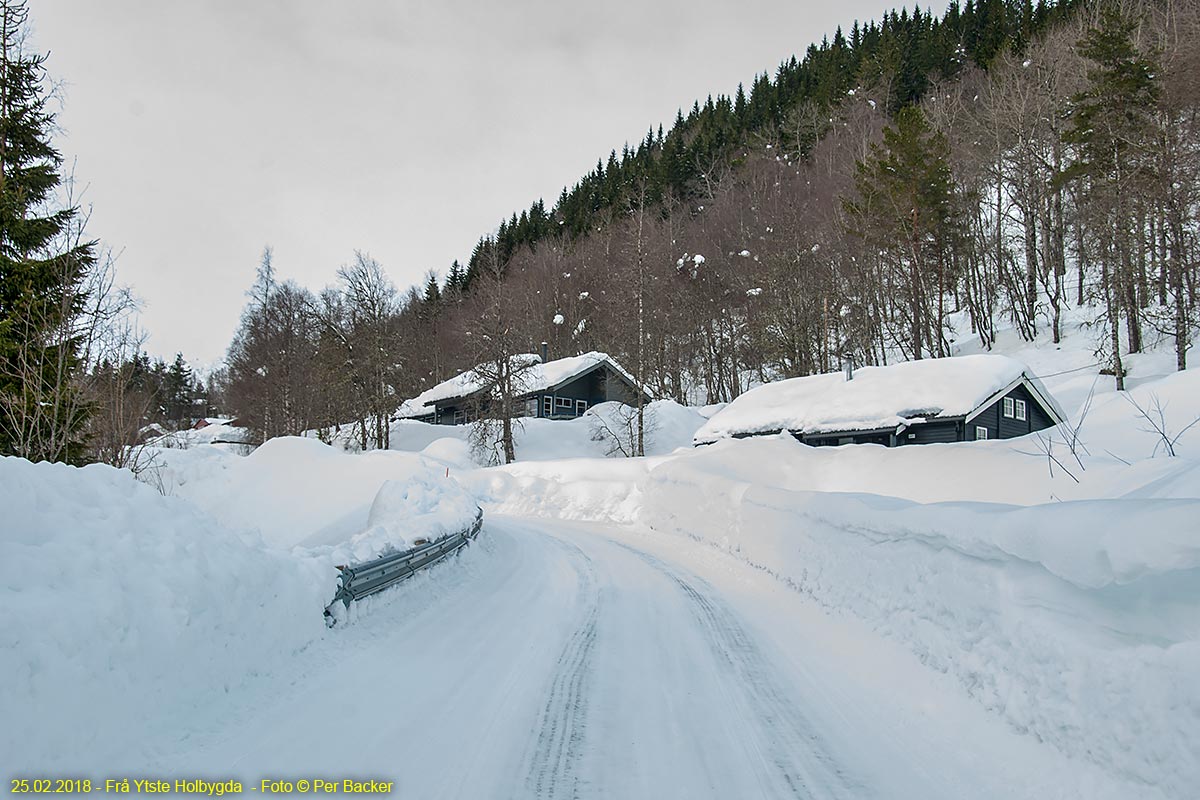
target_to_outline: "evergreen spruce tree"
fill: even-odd
[[[857,164],[856,196],[845,205],[853,232],[867,241],[868,251],[880,254],[882,265],[892,276],[890,283],[898,288],[904,297],[911,357],[918,359],[927,355],[949,355],[943,329],[946,310],[942,305],[947,288],[953,284],[953,276],[949,274],[949,253],[959,229],[954,210],[954,188],[948,159],[949,147],[944,135],[932,130],[919,107],[902,108],[892,125],[885,129],[882,144],[873,145],[870,156]]]
[[[445,295],[453,297],[461,293],[465,284],[465,274],[463,269],[458,260],[454,260],[451,266],[445,282]]]
[[[1077,51],[1092,62],[1086,89],[1073,98],[1070,126],[1062,138],[1077,147],[1078,159],[1065,172],[1064,179],[1081,181],[1092,213],[1091,228],[1096,234],[1095,248],[1102,262],[1104,298],[1110,331],[1109,346],[1117,390],[1124,390],[1119,323],[1123,318],[1127,324],[1129,349],[1135,353],[1141,349],[1140,311],[1135,295],[1134,258],[1135,196],[1146,187],[1151,174],[1144,142],[1150,141],[1160,89],[1155,79],[1158,69],[1152,58],[1138,50],[1133,40],[1138,22],[1113,4],[1102,8],[1098,25],[1088,30],[1077,46]]]
[[[441,304],[442,296],[437,274],[431,270],[428,276],[424,292],[423,301],[427,305],[435,308]]]
[[[165,376],[164,394],[168,420],[181,427],[190,421],[189,417],[192,395],[193,374],[183,357],[181,353],[177,353]]]
[[[130,380],[134,389],[153,391],[151,371],[152,363],[148,354],[143,351],[139,351],[133,357],[130,370]]]
[[[25,0],[0,0],[0,454],[16,454],[35,460],[82,460],[87,408],[79,392],[80,344],[74,323],[83,310],[83,281],[95,261],[95,243],[60,244],[77,221],[77,208],[53,208],[55,190],[59,185],[61,157],[50,141],[55,119],[47,109],[44,66],[45,56],[31,54],[23,47],[27,13]]]

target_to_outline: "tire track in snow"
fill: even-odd
[[[579,781],[576,770],[582,750],[586,725],[588,698],[587,692],[591,670],[591,657],[595,645],[598,616],[598,597],[592,560],[578,547],[550,536],[551,540],[568,552],[570,559],[578,565],[580,603],[586,608],[580,624],[572,633],[558,659],[546,701],[541,713],[527,773],[527,787],[536,798],[576,798]]]
[[[731,610],[717,599],[715,588],[696,576],[685,576],[656,557],[619,542],[614,542],[672,580],[690,602],[697,620],[705,630],[715,657],[728,671],[742,702],[741,714],[757,733],[755,745],[774,773],[770,781],[780,796],[802,798],[861,798],[872,794],[869,788],[851,776],[828,752],[814,724],[807,718],[780,684],[774,670]]]

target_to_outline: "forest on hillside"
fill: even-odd
[[[555,357],[598,349],[612,354],[660,396],[684,403],[728,401],[756,382],[838,369],[846,359],[862,365],[950,354],[950,339],[976,336],[986,348],[999,327],[1015,327],[1026,340],[1047,333],[1058,342],[1064,313],[1081,308],[1091,314],[1098,358],[1120,386],[1123,355],[1164,339],[1173,341],[1180,370],[1185,366],[1195,321],[1200,195],[1200,4],[1194,2],[1060,3],[986,1],[951,6],[943,16],[907,9],[833,35],[731,97],[709,98],[636,145],[611,154],[548,209],[539,201],[480,240],[469,262],[400,293],[381,266],[364,253],[339,273],[339,283],[318,295],[276,279],[268,250],[221,379],[227,403],[266,437],[358,421],[363,446],[386,446],[387,418],[401,401],[470,366],[536,351],[544,340]],[[970,328],[951,331],[955,318]]]
[[[504,366],[546,342],[553,357],[597,350],[613,355],[657,396],[690,404],[729,401],[756,383],[859,365],[948,355],[954,343],[974,336],[987,349],[1001,329],[1059,341],[1064,319],[1083,320],[1104,371],[1123,388],[1125,355],[1166,344],[1183,370],[1195,334],[1200,226],[1200,0],[971,0],[937,15],[916,6],[840,30],[729,96],[711,97],[680,110],[669,130],[650,128],[642,140],[613,151],[548,207],[541,199],[481,238],[467,261],[402,292],[381,264],[362,251],[319,293],[279,279],[268,247],[222,369],[202,387],[182,359],[154,364],[144,355],[131,295],[117,285],[110,254],[92,238],[54,146],[44,55],[25,49],[26,2],[0,0],[0,144],[6,156],[0,207],[0,452],[36,459],[121,463],[151,421],[178,428],[218,410],[239,416],[260,439],[354,424],[361,447],[387,447],[389,419],[403,400],[480,363],[512,390],[515,379]]]

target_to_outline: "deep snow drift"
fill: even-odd
[[[282,548],[296,547],[313,554],[327,554],[335,564],[366,560],[387,551],[407,549],[418,539],[432,540],[466,528],[474,518],[476,501],[462,488],[445,463],[416,454],[382,451],[352,456],[311,439],[288,437],[269,441],[244,458],[210,447],[162,451],[153,478],[172,494],[188,500],[228,526],[258,529],[270,545]]]
[[[206,702],[274,673],[325,632],[321,611],[336,593],[336,564],[358,561],[463,529],[473,520],[477,502],[440,464],[410,453],[378,453],[356,458],[307,439],[280,439],[243,458],[210,446],[161,453],[157,479],[176,495],[165,497],[127,472],[97,465],[81,469],[0,457],[0,504],[6,511],[0,527],[0,675],[0,704],[8,721],[0,735],[4,763],[26,771],[145,768],[157,732],[186,730]]]
[[[148,440],[145,444],[154,449],[186,449],[206,445],[211,445],[235,454],[243,455],[249,452],[252,446],[249,441],[249,432],[246,428],[229,424],[236,420],[225,418],[210,419],[209,423],[200,429],[190,428],[165,433]]]
[[[0,675],[5,724],[0,727],[0,748],[5,766],[27,774],[71,773],[87,765],[109,769],[141,767],[157,733],[176,725],[213,697],[225,694],[296,654],[324,630],[320,612],[335,588],[334,574],[325,563],[272,550],[254,532],[227,528],[182,499],[163,497],[125,472],[98,465],[81,469],[0,457],[0,501],[6,512],[0,528]]]
[[[568,420],[529,418],[515,422],[515,444],[518,461],[535,461],[582,457],[600,458],[626,455],[631,452],[630,408],[614,401],[591,407],[583,416]],[[456,440],[464,445],[461,449],[452,450],[452,464],[485,466],[502,461],[501,453],[474,453],[466,446],[470,433],[470,426],[434,425],[401,418],[390,425],[390,450],[419,452],[439,459],[448,453],[440,448],[426,451],[433,443]],[[646,408],[645,452],[649,455],[662,455],[691,446],[693,436],[717,407],[689,408],[669,400],[653,401]],[[350,452],[360,450],[353,425],[347,425],[333,435],[332,445]]]

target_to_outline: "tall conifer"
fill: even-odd
[[[29,53],[24,43],[28,10],[24,0],[0,0],[0,454],[15,454],[36,460],[80,460],[86,409],[76,393],[80,343],[71,322],[81,313],[84,297],[81,286],[95,259],[95,242],[62,244],[77,220],[77,208],[54,208],[55,192],[61,181],[61,156],[50,142],[55,118],[46,108],[44,56]]]

